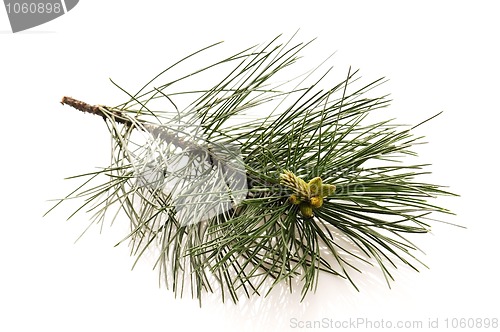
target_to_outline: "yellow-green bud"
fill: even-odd
[[[330,196],[334,194],[336,187],[335,185],[323,184],[321,177],[315,177],[307,183],[302,179],[297,176],[291,171],[285,170],[280,176],[280,183],[289,188],[295,192],[288,198],[289,202],[295,205],[299,205],[299,210],[304,218],[311,218],[313,215],[313,208],[319,208],[323,205],[324,197]]]

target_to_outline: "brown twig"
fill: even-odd
[[[85,102],[70,97],[64,96],[61,101],[61,104],[70,106],[82,112],[100,116],[105,120],[110,119],[111,114],[111,119],[117,123],[148,132],[155,137],[159,137],[182,149],[188,149],[198,151],[202,150],[202,147],[182,139],[175,134],[168,132],[165,127],[159,125],[155,125],[139,120],[132,121],[126,116],[119,111],[103,105],[91,105]]]
[[[107,120],[108,116],[104,113],[103,109],[112,114],[115,122],[129,126],[134,126],[133,122],[127,119],[120,113],[105,106],[99,105],[91,105],[82,101],[75,99],[71,97],[64,96],[61,101],[61,104],[70,106],[85,113],[88,113],[100,116]]]
[[[132,121],[128,117],[118,110],[102,105],[91,105],[82,101],[66,96],[61,99],[61,104],[70,106],[82,112],[101,116],[105,121],[111,119],[116,122],[137,129],[148,132],[156,138],[160,138],[187,152],[200,157],[204,160],[207,156],[210,163],[215,166],[222,167],[225,172],[241,173],[243,170],[235,168],[231,163],[227,163],[224,157],[214,151],[221,150],[225,150],[224,146],[214,150],[214,147],[207,143],[206,145],[200,145],[196,143],[182,139],[176,134],[168,131],[168,127],[149,123],[139,120]],[[250,189],[254,183],[259,183],[248,174],[247,182]]]

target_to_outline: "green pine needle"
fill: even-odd
[[[405,165],[406,156],[415,156],[412,147],[422,141],[412,133],[414,128],[396,125],[392,121],[370,122],[370,114],[389,106],[387,96],[373,97],[371,90],[383,83],[383,78],[361,86],[356,72],[349,71],[346,78],[329,89],[321,90],[319,86],[328,72],[312,83],[306,84],[311,74],[291,80],[281,80],[287,68],[297,62],[300,53],[307,44],[280,43],[278,38],[265,45],[248,49],[160,84],[159,79],[213,48],[215,44],[187,56],[161,72],[134,94],[127,93],[128,101],[115,107],[93,106],[65,96],[62,102],[82,111],[103,117],[112,138],[110,166],[74,178],[85,181],[52,208],[68,199],[79,198],[84,202],[70,217],[79,212],[90,213],[92,225],[126,219],[130,221],[130,233],[121,241],[130,243],[131,253],[138,261],[146,252],[155,251],[157,255],[156,267],[167,285],[179,296],[188,291],[201,301],[204,292],[220,291],[223,301],[227,296],[236,303],[241,295],[267,294],[278,284],[301,280],[303,297],[316,287],[323,272],[347,279],[356,287],[350,273],[362,271],[356,263],[378,265],[388,283],[393,279],[391,272],[399,260],[417,270],[416,246],[404,238],[405,233],[425,233],[430,230],[431,212],[451,213],[445,209],[428,202],[438,196],[453,195],[440,186],[424,183],[420,179],[429,165]],[[214,73],[226,72],[212,87],[183,90],[182,86],[195,85],[198,77],[212,77]],[[298,198],[292,187],[279,182],[284,174],[294,174],[307,192]],[[327,184],[325,195],[308,194],[306,182]],[[256,117],[254,113],[266,109],[265,117]]]

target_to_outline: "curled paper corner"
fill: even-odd
[[[11,27],[13,33],[22,31],[41,25],[65,14],[72,9],[78,4],[79,0],[37,0],[29,2],[21,2],[10,0],[4,0],[4,3]]]

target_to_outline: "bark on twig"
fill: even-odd
[[[102,117],[105,121],[111,119],[118,123],[150,133],[153,137],[162,139],[185,151],[202,158],[201,160],[208,160],[211,165],[215,167],[222,167],[224,173],[232,174],[239,173],[246,173],[245,169],[235,168],[233,164],[227,162],[227,156],[220,152],[231,153],[227,146],[217,144],[218,147],[211,145],[209,141],[202,145],[180,138],[177,133],[169,132],[166,126],[152,124],[144,121],[134,119],[134,121],[130,120],[129,117],[123,114],[118,110],[102,105],[91,105],[85,102],[66,96],[61,99],[61,104],[70,106],[80,111]],[[259,183],[265,182],[247,174],[247,184],[249,189]],[[219,153],[214,152],[219,150]]]
[[[133,123],[125,118],[123,118],[119,112],[113,111],[108,108],[104,106],[98,105],[91,105],[82,101],[75,99],[71,97],[64,96],[61,101],[61,104],[70,106],[85,113],[88,113],[100,116],[106,119],[107,117],[105,113],[103,112],[101,108],[105,109],[113,115],[116,116],[114,120],[118,123],[124,124],[126,125],[133,126]]]
[[[202,150],[204,148],[181,138],[176,134],[167,131],[166,128],[160,125],[156,125],[139,120],[132,121],[126,116],[120,112],[109,107],[101,105],[91,105],[85,102],[66,96],[61,99],[61,104],[70,106],[82,112],[100,116],[105,120],[110,119],[111,114],[111,119],[117,123],[148,132],[155,137],[158,137],[184,150],[192,150],[197,151]]]

